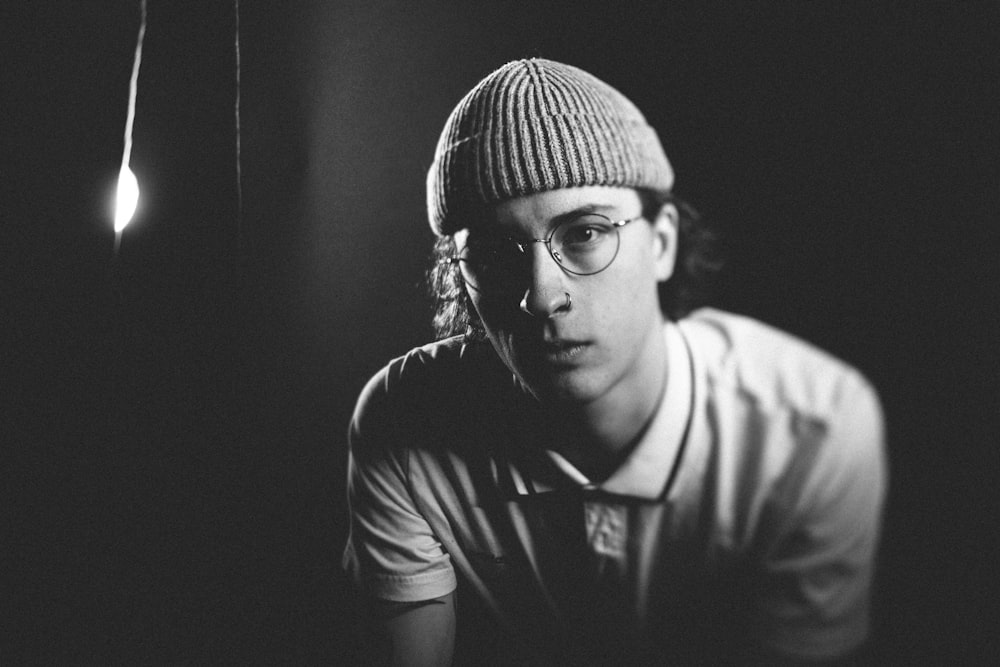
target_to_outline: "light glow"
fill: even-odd
[[[139,196],[139,189],[137,180],[134,174],[127,165],[123,165],[119,175],[116,198],[114,228],[116,233],[121,233],[131,220],[137,207]]]

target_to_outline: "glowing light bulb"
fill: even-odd
[[[134,174],[127,165],[123,165],[120,172],[117,189],[114,228],[116,233],[120,233],[129,223],[136,209],[139,196],[139,190],[137,180]]]

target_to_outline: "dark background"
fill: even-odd
[[[235,186],[233,3],[151,0],[131,161],[142,191],[139,209],[114,260],[110,205],[120,161],[139,2],[6,2],[0,12],[0,279],[0,469],[1,663],[86,664],[352,663],[353,602],[337,564],[345,533],[343,434],[358,390],[386,360],[430,339],[429,310],[420,282],[432,238],[424,216],[424,176],[445,116],[474,82],[509,59],[539,55],[580,65],[626,92],[659,131],[678,175],[676,191],[725,226],[735,253],[716,303],[793,331],[859,366],[880,388],[888,417],[892,481],[876,602],[876,658],[903,664],[967,664],[1000,651],[995,628],[997,492],[997,219],[1000,208],[997,5],[893,3],[582,3],[350,2],[242,3],[242,215]]]

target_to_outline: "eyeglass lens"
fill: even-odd
[[[586,214],[560,223],[554,228],[545,242],[551,256],[566,272],[577,275],[591,275],[606,269],[616,257],[620,243],[618,227],[608,218],[599,214]],[[530,267],[532,244],[542,240],[524,241],[501,237],[471,237],[459,259],[464,279],[473,288],[482,291],[494,291],[509,288],[522,281]]]

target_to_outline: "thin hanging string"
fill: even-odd
[[[235,103],[234,107],[235,121],[235,156],[236,178],[237,212],[237,235],[238,247],[242,251],[243,239],[243,203],[241,165],[241,61],[240,34],[240,9],[239,0],[234,0],[235,26]]]

